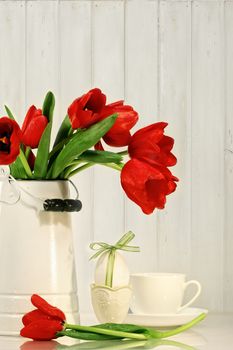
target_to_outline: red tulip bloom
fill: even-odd
[[[4,117],[0,118],[0,164],[3,165],[8,165],[14,162],[19,154],[20,150],[21,132],[19,125],[13,120],[7,117]]]
[[[101,113],[101,120],[115,113],[118,115],[116,120],[114,124],[111,128],[103,137],[104,142],[110,146],[119,147],[126,146],[129,144],[131,137],[130,129],[137,123],[138,119],[138,113],[130,106],[123,104],[123,101],[118,101],[104,107]],[[101,150],[103,150],[101,143],[98,143],[95,148]]]
[[[82,128],[86,128],[99,121],[100,119],[100,113],[105,105],[106,101],[106,97],[99,88],[94,88],[87,93],[73,101],[73,102],[68,109],[68,115],[73,129]]]
[[[34,105],[29,108],[29,109],[24,120],[22,128],[22,140],[23,144],[32,148],[37,148],[39,144],[42,135],[48,123],[48,121],[47,117],[42,114],[42,109],[37,109]]]
[[[131,106],[123,104],[123,101],[119,101],[114,103],[113,103],[106,106],[101,114],[101,118],[106,117],[115,113],[118,115],[116,121],[109,131],[105,134],[103,138],[106,143],[111,146],[120,147],[128,145],[130,141],[131,137],[130,131],[137,122],[138,120],[138,114]]]
[[[23,316],[22,321],[25,327],[20,331],[21,336],[30,338],[36,340],[50,340],[56,338],[56,333],[63,329],[63,324],[65,320],[65,316],[63,312],[59,309],[51,305],[38,295],[34,294],[31,298],[32,304],[38,309],[32,310],[34,311],[29,312]]]
[[[129,198],[141,207],[142,211],[146,214],[149,214],[153,212],[155,208],[162,209],[164,208],[166,201],[166,196],[176,190],[176,185],[175,181],[178,181],[178,179],[174,177],[168,169],[160,167],[154,167],[147,163],[137,159],[131,159],[126,163],[121,172],[121,183],[124,190]]]
[[[164,122],[158,122],[143,128],[137,131],[132,137],[129,144],[128,151],[131,158],[136,158],[147,162],[152,165],[169,167],[175,165],[177,161],[175,156],[171,152],[173,147],[174,141],[171,137],[164,135],[164,129],[168,124]]]

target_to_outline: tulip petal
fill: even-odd
[[[140,129],[137,131],[136,131],[134,135],[133,135],[135,139],[143,137],[150,135],[151,135],[151,139],[152,139],[154,143],[157,143],[161,138],[164,132],[164,128],[169,124],[165,122],[157,122]]]
[[[18,156],[20,152],[20,144],[22,136],[22,134],[19,126],[16,121],[13,120],[7,117],[3,117],[1,118],[0,119],[0,164],[3,165],[8,165],[14,162]]]
[[[62,330],[63,328],[61,321],[53,320],[37,320],[27,325],[20,331],[20,335],[24,337],[30,338],[36,340],[50,340],[56,338],[56,333]]]
[[[131,135],[129,131],[127,131],[119,133],[115,133],[111,131],[111,132],[106,133],[103,138],[103,139],[107,145],[114,147],[121,147],[126,146],[129,144],[131,137]]]
[[[176,157],[170,152],[174,145],[174,141],[171,137],[164,135],[164,129],[168,123],[160,122],[148,126],[137,131],[131,138],[128,149],[130,157],[139,159],[145,162],[147,162],[153,166],[160,166],[167,167],[174,166],[177,161]]]
[[[37,108],[33,105],[31,106],[30,106],[26,114],[25,118],[23,122],[22,128],[22,132],[24,133],[30,123],[33,118],[33,117],[37,112]]]
[[[104,95],[100,89],[96,88],[95,88],[91,90],[90,89],[91,95],[85,107],[95,112],[96,113],[100,113],[106,103],[106,95]]]
[[[42,320],[49,320],[53,319],[54,321],[54,317],[52,317],[38,309],[36,309],[27,313],[23,316],[22,321],[25,326],[35,321]],[[56,320],[62,322],[60,321],[62,320],[58,319]]]
[[[51,305],[45,300],[43,298],[36,294],[33,294],[31,298],[31,301],[34,306],[47,315],[53,317],[60,319],[62,321],[66,320],[65,319],[65,314],[58,308]]]
[[[146,214],[149,214],[153,212],[155,208],[163,209],[166,202],[166,196],[174,190],[176,186],[172,178],[173,177],[168,174],[172,174],[165,168],[159,168],[153,167],[149,164],[145,162],[141,161],[137,159],[132,159],[126,163],[122,170],[121,175],[121,183],[124,190],[129,198],[141,207],[142,211]]]
[[[23,144],[32,148],[37,148],[39,144],[42,135],[48,123],[48,119],[42,113],[41,109],[37,109],[34,105],[29,108],[29,109],[24,120],[22,128],[22,140]]]
[[[104,151],[103,145],[102,145],[101,141],[98,141],[95,146],[94,145],[95,150]]]
[[[110,130],[105,134],[103,138],[106,144],[110,146],[119,147],[126,146],[129,144],[131,137],[130,131],[135,124],[137,123],[138,119],[138,114],[132,107],[127,105],[123,105],[123,101],[118,101],[104,107],[101,113],[101,119],[105,119],[108,116],[114,113],[117,113],[117,117],[116,121]]]
[[[105,105],[106,101],[106,97],[99,88],[94,88],[87,93],[73,101],[71,105],[69,106],[67,114],[68,114],[73,129],[86,128],[94,124],[100,120],[100,114],[99,114]]]

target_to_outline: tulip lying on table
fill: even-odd
[[[153,329],[130,324],[121,324],[109,323],[90,326],[74,325],[66,323],[65,315],[61,310],[49,304],[42,298],[38,295],[34,294],[31,298],[32,304],[37,308],[34,310],[29,312],[23,316],[22,321],[25,327],[20,331],[21,336],[37,340],[49,340],[63,336],[68,336],[74,338],[86,340],[101,340],[124,339],[126,338],[138,340],[157,339],[167,338],[182,332],[190,328],[205,318],[207,314],[203,313],[188,323],[175,329],[161,332]]]

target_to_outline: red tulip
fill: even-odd
[[[121,172],[121,183],[124,190],[129,198],[141,207],[142,211],[146,214],[149,214],[153,212],[155,208],[163,209],[166,202],[166,196],[174,191],[175,191],[177,178],[173,176],[169,170],[165,168],[152,166],[147,163],[137,159],[131,159],[126,163]]]
[[[48,119],[42,113],[42,109],[37,109],[34,105],[29,108],[29,109],[24,120],[22,128],[22,140],[23,144],[32,148],[37,148],[39,144],[42,135],[48,123]]]
[[[63,330],[63,326],[61,322],[56,320],[39,320],[31,323],[26,326],[20,331],[20,335],[24,337],[30,338],[34,340],[50,340],[56,338],[56,333],[62,330]]]
[[[131,158],[135,158],[140,159],[149,163],[152,165],[169,167],[175,165],[177,161],[175,156],[171,152],[173,147],[174,141],[171,137],[164,135],[164,129],[168,124],[164,122],[159,122],[143,128],[137,131],[132,137],[129,144],[128,151]]]
[[[0,119],[0,164],[3,165],[7,165],[13,163],[16,159],[19,154],[20,150],[21,132],[19,125],[13,120],[7,117],[3,117],[1,118]]]
[[[137,123],[138,119],[138,113],[130,106],[123,104],[123,101],[118,101],[108,105],[104,107],[101,113],[101,120],[115,113],[118,115],[116,120],[114,124],[111,128],[103,137],[104,142],[111,146],[118,147],[127,146],[129,143],[131,138],[130,129]],[[101,150],[103,150],[101,143],[98,143],[95,148]]]
[[[56,338],[56,332],[63,330],[63,324],[65,320],[65,316],[63,312],[59,309],[51,305],[46,301],[38,295],[34,294],[31,298],[32,304],[38,308],[29,312],[23,316],[22,321],[25,327],[20,331],[21,336],[31,338],[35,340],[50,340]]]
[[[68,109],[68,115],[73,129],[82,128],[86,128],[99,121],[100,119],[100,113],[105,105],[106,101],[106,97],[99,88],[94,88],[87,93],[73,101],[73,102]]]

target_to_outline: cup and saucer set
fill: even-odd
[[[185,274],[177,273],[139,273],[130,275],[130,283],[132,290],[132,294],[130,302],[130,310],[123,323],[130,323],[154,327],[170,327],[182,325],[190,321],[202,313],[208,313],[207,309],[198,308],[194,307],[190,307],[201,293],[201,284],[195,280],[186,281],[186,278]],[[187,288],[192,285],[196,287],[196,294],[187,302],[183,304],[184,294]]]

